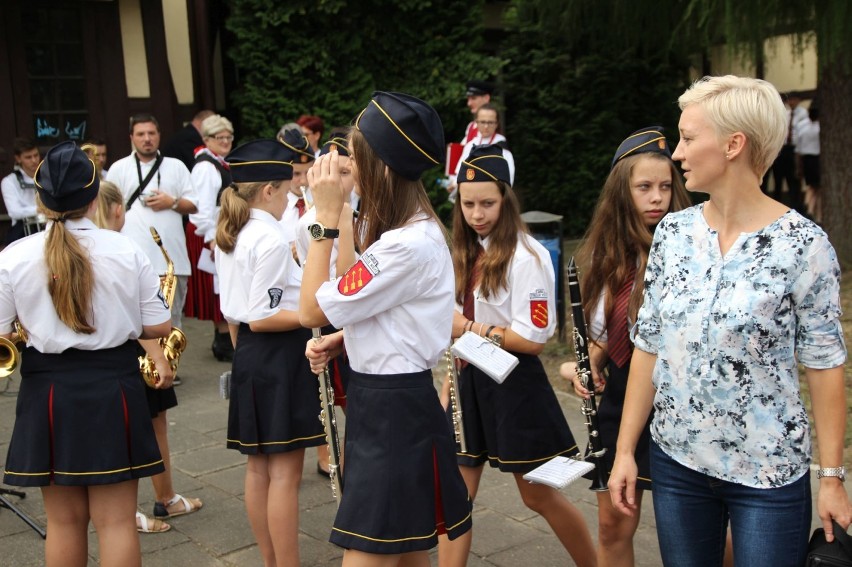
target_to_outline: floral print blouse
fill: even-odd
[[[717,232],[709,227],[703,215],[703,204],[664,217],[655,233],[645,277],[645,298],[635,329],[635,347],[658,356],[653,374],[655,415],[651,429],[653,438],[665,453],[685,466],[720,479],[751,487],[766,488],[787,485],[807,473],[811,451],[808,417],[800,396],[797,361],[812,369],[830,369],[845,363],[846,349],[839,320],[839,264],[826,234],[816,225],[792,210],[759,231],[741,234],[723,257],[720,250]]]

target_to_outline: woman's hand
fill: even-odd
[[[154,389],[167,389],[173,386],[174,377],[175,373],[164,356],[160,357],[153,357],[154,359],[155,368],[159,377],[158,382],[154,385]]]
[[[576,362],[565,362],[560,367],[560,375],[567,380],[572,383],[575,393],[579,396],[585,399],[589,399],[590,393],[584,384],[579,374],[578,368]],[[606,384],[605,379],[597,372],[592,368],[592,376],[594,385],[595,393],[599,394],[604,391]]]
[[[637,512],[636,497],[635,499],[638,471],[634,456],[631,454],[622,453],[616,455],[609,481],[608,486],[612,503],[615,508],[622,513],[628,516],[634,516]]]
[[[832,523],[832,519],[838,523],[842,528],[847,529],[852,521],[852,508],[844,485],[837,477],[826,477],[820,480],[817,503],[817,511],[825,531],[827,543],[833,541],[834,537]]]
[[[342,352],[343,346],[343,332],[339,331],[328,335],[320,337],[319,341],[312,339],[307,342],[305,354],[309,361],[312,373],[319,375],[327,368],[329,360]]]
[[[338,222],[343,208],[344,200],[344,192],[339,173],[339,156],[337,152],[331,152],[318,158],[312,167],[308,170],[307,177],[315,207],[317,211],[317,222],[327,225]]]

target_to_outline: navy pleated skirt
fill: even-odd
[[[611,362],[608,366],[608,376],[605,390],[598,404],[598,419],[601,442],[607,450],[599,460],[607,481],[611,472],[614,461],[616,449],[616,444],[622,416],[628,376],[629,372],[629,364],[623,368],[619,368]],[[650,438],[650,425],[653,415],[652,411],[638,440],[634,455],[638,470],[637,488],[650,491],[652,487],[650,468],[649,448]]]
[[[453,540],[471,528],[471,501],[455,460],[453,440],[445,419],[429,370],[412,374],[372,375],[353,371],[349,382],[344,459],[344,489],[330,541],[342,547],[370,553],[391,554],[427,550],[437,545],[437,536],[444,532]]]
[[[318,378],[310,370],[309,364],[304,354],[307,341],[311,338],[311,330],[302,328],[290,331],[255,333],[245,324],[240,324],[232,368],[227,438],[227,447],[245,454],[261,454],[278,453],[325,444],[325,435],[319,416],[320,408]]]
[[[458,464],[476,468],[486,462],[504,472],[526,473],[558,455],[573,455],[579,452],[577,445],[540,360],[537,356],[513,353],[519,360],[519,364],[502,384],[498,384],[486,374],[473,365],[467,365],[459,374],[459,388],[467,452],[457,454]],[[446,419],[450,419],[448,407]]]
[[[30,347],[22,353],[21,385],[17,400],[16,417],[5,468],[4,482],[9,485],[24,486],[111,484],[161,473],[165,470],[157,445],[136,354],[136,341],[130,341],[121,346],[97,351],[69,349],[60,354],[44,354]]]

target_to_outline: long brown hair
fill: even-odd
[[[602,293],[604,297],[604,313],[607,320],[612,314],[614,296],[624,283],[633,266],[637,266],[634,286],[628,305],[628,314],[631,320],[635,321],[644,296],[644,275],[653,235],[635,205],[631,194],[630,179],[635,164],[642,159],[654,159],[663,160],[670,165],[672,181],[671,201],[666,213],[677,211],[690,206],[691,202],[680,175],[672,161],[661,154],[644,153],[621,159],[612,169],[603,187],[590,224],[582,243],[576,254],[581,274],[580,287],[585,318],[589,322]],[[594,341],[600,337],[588,337]]]
[[[76,333],[93,334],[97,329],[90,323],[92,298],[95,282],[94,272],[88,252],[65,226],[65,221],[83,218],[88,210],[89,204],[73,211],[59,212],[47,209],[39,198],[38,209],[52,222],[45,237],[45,259],[48,277],[48,288],[57,315],[62,322]]]
[[[487,299],[508,285],[508,269],[518,244],[518,233],[527,233],[528,229],[520,216],[519,202],[512,188],[504,182],[495,182],[502,197],[500,215],[489,236],[489,246],[482,258],[480,268],[479,290],[483,297]],[[472,271],[478,254],[479,238],[477,234],[465,221],[462,209],[462,200],[460,194],[454,203],[452,241],[452,254],[455,276],[456,302],[463,304],[469,277]],[[528,243],[523,244],[529,249]]]
[[[271,185],[276,189],[280,189],[282,180],[274,181],[255,182],[232,184],[221,193],[221,206],[217,224],[215,239],[217,246],[226,253],[230,253],[234,250],[238,234],[250,219],[251,202],[255,199],[260,191],[267,185]]]
[[[355,231],[356,237],[356,244],[360,250],[365,250],[379,239],[384,232],[405,226],[416,214],[422,214],[434,220],[440,225],[421,180],[413,181],[403,178],[386,165],[371,148],[360,131],[354,128],[350,133],[351,146],[354,154],[349,157],[354,158],[355,164],[356,184],[361,192],[361,203]]]

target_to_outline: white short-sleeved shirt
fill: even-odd
[[[295,245],[300,264],[304,267],[307,256],[308,248],[312,239],[308,231],[308,226],[316,222],[316,209],[312,207],[298,220],[294,243]],[[329,271],[329,279],[336,279],[336,265],[338,254],[338,240],[335,239],[331,253]]]
[[[797,362],[814,369],[831,369],[844,363],[847,354],[840,324],[839,284],[840,271],[836,255],[825,233],[816,225],[792,210],[759,231],[741,234],[723,257],[719,249],[718,233],[706,223],[702,204],[666,216],[656,229],[645,274],[645,297],[636,324],[635,347],[657,356],[653,377],[656,413],[651,427],[652,437],[667,454],[685,466],[717,478],[756,488],[787,486],[808,472],[811,443],[808,417],[800,395]]]
[[[172,318],[160,291],[159,278],[145,255],[133,241],[114,231],[100,229],[89,219],[66,220],[66,227],[89,253],[95,277],[90,322],[97,330],[91,335],[76,333],[59,320],[49,293],[47,268],[44,258],[45,239],[50,228],[15,242],[0,253],[0,333],[11,332],[15,317],[19,318],[29,337],[28,344],[43,353],[60,353],[69,348],[96,350],[118,346],[141,335],[143,325],[157,325]]]
[[[174,264],[175,274],[181,276],[188,276],[192,272],[187,250],[182,216],[179,212],[172,210],[155,211],[144,205],[145,197],[158,190],[178,199],[186,199],[198,207],[198,198],[189,172],[182,162],[174,158],[164,157],[159,169],[140,196],[126,214],[125,224],[121,232],[135,241],[147,255],[157,273],[162,274],[166,273],[166,262],[159,247],[152,238],[149,227],[153,226],[158,232],[166,250]],[[107,180],[117,185],[123,194],[125,204],[140,184],[134,153],[115,162],[109,170]],[[142,179],[146,177],[156,160],[152,160],[147,163],[140,163]]]
[[[214,164],[206,160],[196,161],[191,173],[192,183],[197,193],[198,200],[197,207],[197,212],[189,215],[189,219],[196,227],[195,234],[203,238],[205,243],[215,239],[216,227],[219,209],[216,203],[217,197],[222,186],[222,176]]]
[[[16,170],[20,172],[24,183],[28,187],[22,187],[15,172],[11,173],[3,178],[0,184],[0,189],[7,212],[12,221],[12,227],[20,220],[37,215],[36,198],[36,191],[33,179],[23,171],[20,167],[16,166]]]
[[[215,251],[215,262],[219,278],[221,310],[226,319],[233,323],[247,323],[267,318],[282,310],[297,311],[300,291],[301,270],[295,262],[278,221],[269,212],[252,208],[249,220],[238,235],[235,248],[231,253],[225,253],[217,247]]]
[[[286,241],[290,243],[294,242],[296,238],[296,232],[298,228],[299,214],[296,205],[299,197],[291,192],[288,192],[287,199],[287,204],[283,213],[280,221],[279,221],[283,228]]]
[[[390,374],[418,372],[435,366],[450,343],[454,298],[453,266],[443,229],[432,218],[413,221],[401,228],[388,231],[362,254],[357,263],[341,277],[322,285],[316,295],[320,306],[332,325],[343,330],[345,344],[351,367],[358,372],[374,374]]]
[[[501,327],[506,327],[527,340],[538,343],[545,343],[554,333],[556,325],[555,273],[549,252],[536,239],[521,231],[518,235],[518,242],[507,273],[507,287],[500,289],[488,298],[483,297],[478,287],[474,291],[474,320]],[[479,240],[484,249],[488,249],[490,237]],[[457,304],[455,309],[462,312],[462,306]],[[530,250],[523,244],[529,245]]]

